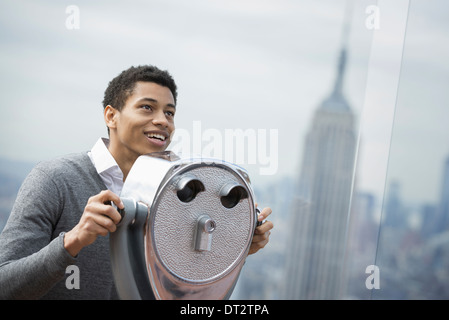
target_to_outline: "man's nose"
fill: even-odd
[[[167,119],[165,115],[165,112],[161,111],[155,114],[153,119],[152,121],[154,125],[160,125],[158,126],[168,127],[168,123]]]

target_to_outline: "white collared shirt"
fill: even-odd
[[[91,150],[88,154],[98,173],[102,179],[106,187],[115,194],[120,195],[121,191],[123,187],[123,174],[120,168],[111,154],[108,149],[109,139],[105,138],[99,138]]]

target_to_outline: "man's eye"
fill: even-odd
[[[141,108],[148,110],[152,110],[152,107],[148,105],[142,105]]]
[[[175,113],[171,111],[166,111],[166,115],[171,116],[169,117],[174,117]]]

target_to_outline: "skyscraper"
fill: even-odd
[[[346,231],[350,202],[356,146],[355,120],[354,115],[342,91],[346,66],[347,57],[346,46],[343,45],[339,59],[337,74],[332,92],[315,111],[311,125],[305,139],[302,165],[296,193],[291,215],[292,219],[288,248],[286,252],[286,277],[284,282],[283,299],[336,299],[340,297],[342,269],[344,260]]]

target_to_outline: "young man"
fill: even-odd
[[[174,120],[176,109],[177,87],[169,73],[152,66],[138,66],[125,70],[110,82],[104,97],[104,119],[108,129],[109,139],[99,139],[90,152],[73,154],[38,164],[30,173],[23,183],[7,223],[0,237],[0,299],[118,299],[110,264],[108,234],[115,231],[121,217],[116,208],[107,204],[114,203],[119,209],[123,208],[119,195],[124,182],[134,162],[140,155],[165,150],[169,144],[171,135],[175,129]],[[273,224],[268,221],[256,228],[249,254],[255,253],[266,245]],[[75,265],[80,269],[81,286],[80,290],[68,290],[65,281],[65,272],[68,265]],[[271,213],[271,208],[265,208],[258,219],[263,220]]]

